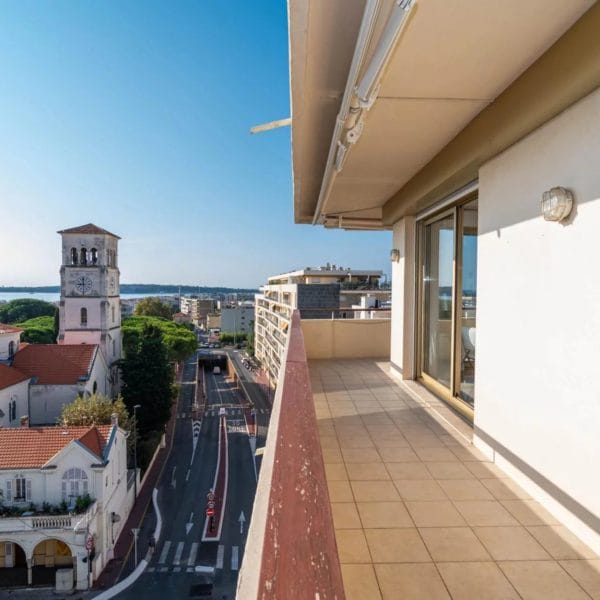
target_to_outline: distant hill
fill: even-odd
[[[256,293],[257,289],[218,287],[195,286],[183,285],[143,284],[121,284],[120,289],[121,293],[134,294],[148,294],[167,295],[178,294],[180,290],[182,294],[206,294],[251,293]],[[21,286],[0,286],[0,293],[60,293],[60,286],[37,286],[33,287]]]

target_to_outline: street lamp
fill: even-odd
[[[134,414],[134,504],[137,500],[137,410],[142,407],[139,403],[133,406]]]

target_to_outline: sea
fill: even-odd
[[[49,302],[58,303],[60,299],[60,292],[37,292],[33,293],[19,292],[0,292],[0,303],[23,298],[43,300]],[[136,298],[169,296],[169,294],[133,293],[121,293],[120,295],[121,299],[132,299]]]

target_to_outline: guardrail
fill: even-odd
[[[238,582],[237,598],[259,599],[293,598],[299,600],[334,598],[344,600],[343,586],[323,461],[318,432],[299,312],[295,310],[279,378],[243,562]]]

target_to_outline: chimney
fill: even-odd
[[[20,426],[26,428],[30,427],[29,426],[29,416],[27,415],[20,417]]]
[[[118,427],[118,414],[116,413],[112,413],[111,416],[111,425],[117,427]]]

